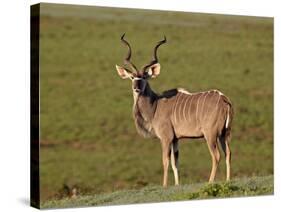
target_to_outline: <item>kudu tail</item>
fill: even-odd
[[[228,98],[224,96],[223,95],[223,100],[224,100],[226,104],[225,115],[225,123],[221,132],[221,136],[220,134],[221,140],[230,140],[232,124],[233,116],[234,116],[234,112],[232,104]]]
[[[233,109],[231,105],[228,105],[227,110],[227,115],[225,124],[225,128],[227,129],[231,128],[231,125],[233,117]]]
[[[225,96],[223,96],[223,99],[226,104],[226,115],[225,124],[224,126],[225,130],[231,129],[232,122],[233,118],[234,112],[232,104],[229,99]]]
[[[234,114],[234,111],[231,103],[228,98],[225,98],[225,102],[227,103],[226,115],[225,124],[223,128],[222,132],[218,139],[221,145],[221,149],[222,148],[225,155],[226,161],[226,179],[227,181],[230,180],[231,170],[230,171],[231,157],[231,153],[229,144],[231,139],[231,132],[232,122]]]

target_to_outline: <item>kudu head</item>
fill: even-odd
[[[166,43],[166,39],[165,35],[163,40],[158,42],[154,49],[153,57],[151,62],[142,67],[143,68],[139,70],[130,60],[131,58],[131,49],[130,45],[124,38],[125,34],[123,34],[121,38],[121,41],[128,47],[128,51],[127,55],[124,60],[124,65],[128,66],[131,70],[127,69],[127,68],[116,65],[116,68],[119,75],[122,79],[130,79],[132,82],[132,88],[135,95],[138,95],[143,93],[144,92],[147,85],[147,81],[149,78],[153,78],[157,77],[160,73],[160,64],[158,63],[157,52],[158,47],[163,44]]]

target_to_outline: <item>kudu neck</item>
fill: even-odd
[[[135,122],[136,127],[138,132],[145,137],[154,137],[155,135],[154,130],[152,126],[152,122],[157,106],[157,101],[158,97],[156,93],[155,94],[151,88],[150,87],[148,83],[145,88],[144,92],[138,95],[134,95],[134,101],[133,114]]]
[[[139,94],[138,97],[139,98],[145,99],[146,100],[152,104],[153,103],[157,100],[158,96],[151,88],[148,82],[147,82],[146,86],[143,92],[144,93]]]
[[[148,82],[147,84],[144,91],[140,94],[134,97],[134,104],[139,112],[147,119],[150,120],[153,118],[154,113],[156,109],[158,96],[151,88]]]

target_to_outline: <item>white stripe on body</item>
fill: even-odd
[[[210,91],[204,93],[206,93],[206,94],[203,101],[201,112],[204,111],[205,102],[207,95],[208,97],[209,92]]]
[[[176,115],[178,119],[179,123],[181,120],[181,114],[180,116],[181,112],[181,106],[183,102],[184,98],[183,100],[183,96],[180,96],[179,99],[177,107],[177,111],[175,111],[179,113],[176,113]]]
[[[176,102],[174,108],[173,114],[175,121],[176,124],[177,122],[177,118],[175,114],[176,114],[177,104],[180,97],[180,93],[176,100]]]
[[[190,120],[190,109],[192,105],[193,96],[192,94],[189,106],[188,115],[188,120]]]
[[[207,120],[205,119],[208,118],[209,109],[209,105],[206,110],[205,117],[204,116],[203,121]],[[213,91],[208,91],[208,96],[211,92]],[[215,94],[215,93],[214,92],[214,94]],[[212,97],[212,96],[211,95],[211,97]]]
[[[215,108],[212,113],[212,114],[216,112],[215,111],[217,110],[218,105],[221,95],[219,95]]]
[[[178,88],[178,90],[177,88],[178,92],[182,93],[189,96],[189,97],[187,100],[186,98],[183,110],[183,116],[185,120],[187,120],[186,115],[186,114],[185,110],[187,101],[188,99],[189,105],[190,108],[190,103],[189,99],[193,97],[194,94],[189,92],[189,91],[186,90],[182,88]],[[189,123],[189,118],[188,121]]]
[[[184,100],[183,96],[182,95],[179,101],[178,108],[177,112],[178,110],[178,114],[176,112],[176,116],[177,114],[178,116],[178,120],[181,121],[181,114],[180,116],[181,112],[181,106]],[[181,101],[181,102],[180,103],[180,101]]]
[[[191,95],[187,95],[190,97],[186,98],[183,110],[183,115],[185,122],[187,120],[186,117],[186,104],[188,100],[189,102],[189,99],[193,96]]]
[[[198,107],[200,100],[200,98],[205,94],[201,95],[203,94],[201,92],[200,96],[197,101],[196,112],[196,117],[195,115],[196,119],[196,123],[198,127]]]

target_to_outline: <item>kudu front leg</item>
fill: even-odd
[[[170,157],[170,148],[171,142],[161,141],[162,149],[162,154],[163,170],[163,187],[167,187],[168,181],[168,172]]]
[[[178,141],[176,140],[175,139],[171,145],[171,164],[174,174],[175,181],[175,185],[179,185],[178,167],[178,160],[179,156],[178,147]]]

